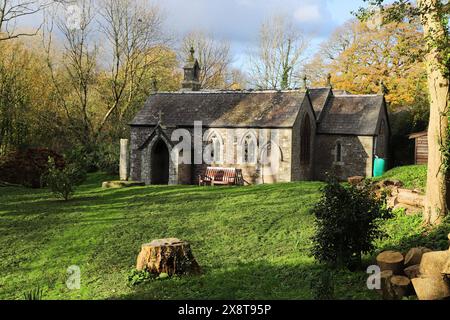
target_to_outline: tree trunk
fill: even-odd
[[[426,58],[430,105],[430,118],[428,130],[428,144],[429,148],[428,161],[427,184],[425,201],[424,218],[425,222],[431,224],[436,224],[441,222],[443,216],[447,214],[447,198],[448,188],[447,173],[443,165],[445,160],[442,148],[447,146],[448,114],[449,82],[444,73],[441,61],[443,53],[441,48],[436,47],[436,42],[445,42],[446,38],[444,25],[440,20],[437,10],[439,0],[418,0],[418,5],[421,12],[421,18],[424,29],[424,35],[429,47]]]

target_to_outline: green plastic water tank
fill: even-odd
[[[376,158],[374,161],[374,173],[373,171],[374,177],[378,177],[382,176],[385,172],[386,166],[386,160],[381,158]]]

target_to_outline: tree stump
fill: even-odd
[[[420,265],[420,274],[427,276],[435,276],[437,277],[442,275],[442,272],[449,258],[449,251],[434,251],[428,252],[423,254],[422,259]]]
[[[414,265],[409,267],[408,267],[404,269],[404,272],[406,276],[410,279],[416,278],[420,276],[420,265]]]
[[[404,259],[403,255],[399,252],[393,251],[384,251],[378,255],[376,259],[377,263],[381,270],[382,271],[388,270],[392,270],[395,276],[396,275],[400,275],[402,274],[404,265],[403,266]]]
[[[166,273],[170,276],[175,275],[185,275],[200,274],[201,270],[192,253],[189,243],[175,238],[164,239],[154,240],[150,243],[142,245],[141,251],[137,259],[137,270],[146,270],[154,274]]]
[[[421,263],[422,257],[424,253],[431,252],[431,250],[427,248],[423,247],[417,247],[409,250],[407,254],[405,255],[405,259],[404,263],[407,267],[411,266],[418,265]]]
[[[390,270],[385,270],[380,273],[380,281],[381,287],[379,291],[377,292],[381,293],[384,300],[389,300],[393,299],[391,291],[390,280],[394,273]]]
[[[410,293],[411,280],[408,278],[404,276],[394,276],[390,278],[391,286],[392,291],[394,294],[395,299],[399,299],[400,300],[404,297],[409,295]]]
[[[419,300],[439,300],[444,299],[450,297],[450,288],[448,282],[441,276],[420,276],[422,277],[412,279],[412,283],[414,287],[417,296]]]

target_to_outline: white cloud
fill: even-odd
[[[320,20],[321,20],[321,14],[319,6],[314,4],[307,4],[300,7],[295,11],[294,16],[298,21],[303,22],[316,22]]]

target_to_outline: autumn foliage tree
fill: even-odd
[[[386,24],[377,28],[369,28],[367,24],[356,20],[349,21],[333,33],[329,40],[322,44],[317,54],[307,66],[307,75],[313,86],[324,86],[328,74],[331,74],[333,87],[359,94],[373,94],[380,93],[381,89],[380,82],[385,86],[385,97],[392,111],[403,109],[410,109],[417,113],[423,114],[423,110],[427,107],[426,79],[425,66],[421,54],[424,50],[423,34],[416,18],[415,22],[403,22]]]
[[[380,12],[384,22],[394,21],[399,22],[416,17],[419,18],[424,31],[425,59],[427,74],[428,91],[430,104],[430,117],[428,129],[428,143],[429,151],[428,160],[427,183],[424,216],[426,223],[439,223],[448,212],[450,200],[450,181],[449,177],[450,161],[450,145],[449,141],[450,131],[448,123],[449,113],[450,94],[449,90],[450,60],[449,29],[450,3],[445,0],[397,0],[388,6],[383,6],[385,0],[365,0],[370,4],[372,9],[361,8],[356,15],[363,21]]]

